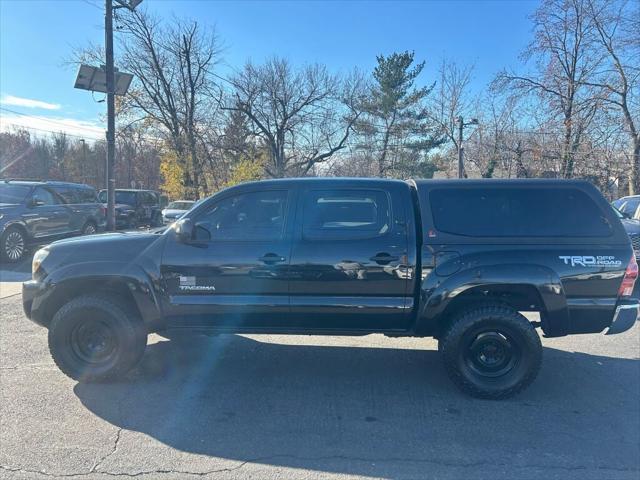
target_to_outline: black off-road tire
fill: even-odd
[[[456,316],[445,333],[440,339],[438,348],[442,356],[447,373],[455,384],[464,392],[474,397],[488,399],[504,399],[519,393],[532,383],[540,370],[542,358],[542,345],[536,330],[526,318],[513,308],[499,304],[483,304],[471,307]],[[489,360],[496,358],[501,359],[494,366]],[[506,356],[499,353],[510,352]],[[511,358],[506,364],[505,358]]]
[[[61,307],[54,316],[49,327],[48,342],[52,358],[61,371],[71,378],[80,382],[100,382],[112,380],[124,375],[142,359],[146,345],[148,335],[140,318],[116,300],[106,297],[87,295],[73,299]],[[100,342],[103,337],[108,338],[106,353],[98,351],[89,346]],[[106,354],[106,359],[99,357]]]
[[[15,263],[19,262],[25,258],[27,249],[27,236],[24,230],[18,226],[9,226],[0,237],[0,260],[7,263]]]

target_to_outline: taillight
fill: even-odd
[[[634,255],[632,255],[631,259],[626,269],[624,277],[618,293],[618,297],[626,297],[631,296],[634,289],[635,283],[638,277],[639,271],[639,267]]]

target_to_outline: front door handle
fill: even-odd
[[[384,253],[379,253],[369,259],[381,265],[385,265],[391,262],[399,260],[398,256],[391,255],[383,252]]]
[[[271,265],[284,262],[286,260],[285,257],[278,255],[274,253],[268,253],[258,259],[260,261],[266,264]]]

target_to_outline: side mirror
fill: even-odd
[[[30,206],[33,207],[41,206],[45,205],[45,202],[41,199],[36,196],[35,196],[31,199]]]
[[[193,240],[195,236],[195,226],[192,220],[188,218],[184,218],[177,221],[173,227],[176,233],[176,236],[179,242],[183,243],[187,243]]]

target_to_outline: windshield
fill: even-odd
[[[19,185],[3,183],[4,184],[0,184],[0,203],[13,204],[19,204],[24,202],[31,189],[30,186],[23,185]]]
[[[630,197],[625,199],[621,205],[617,205],[617,208],[623,213],[629,216],[633,216],[637,209],[640,205],[640,197]]]
[[[176,201],[168,204],[167,209],[184,210],[188,210],[192,207],[194,202],[188,201]]]

